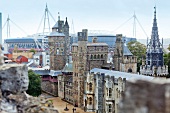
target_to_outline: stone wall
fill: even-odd
[[[41,87],[43,91],[53,94],[54,96],[58,96],[58,83],[54,83],[49,81],[42,81],[41,83]]]
[[[0,66],[0,113],[57,113],[59,112],[55,109],[53,107],[52,103],[47,100],[46,101],[44,97],[33,97],[25,93],[28,88],[29,81],[28,76],[28,68],[26,65],[20,64],[3,64],[1,65]]]
[[[170,80],[160,79],[155,79],[157,80],[150,81],[146,81],[140,80],[132,82],[127,82],[126,86],[125,90],[126,89],[125,93],[123,96],[120,106],[120,112],[118,113],[170,113],[170,107],[169,109],[170,103]]]

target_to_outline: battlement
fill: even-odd
[[[148,66],[144,65],[140,66],[140,74],[151,76],[165,77],[168,75],[168,66],[165,66],[165,65],[161,67],[162,66],[156,67],[152,67],[152,68]]]
[[[137,61],[137,57],[135,56],[124,56],[123,59],[123,63],[136,63]]]

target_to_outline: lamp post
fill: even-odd
[[[76,112],[76,108],[71,109],[73,110],[73,113],[74,113],[75,110]]]
[[[66,104],[66,109],[65,107],[64,111],[68,111],[69,109],[67,107],[67,102]]]

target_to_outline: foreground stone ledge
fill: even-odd
[[[142,80],[130,81],[127,82],[124,95],[122,96],[122,100],[120,103],[119,109],[119,113],[170,113],[170,79],[160,79],[159,78],[149,81]]]
[[[59,112],[55,109],[54,108],[52,103],[47,100],[43,97],[33,97],[25,93],[28,88],[29,83],[28,74],[28,68],[26,65],[20,64],[2,64],[4,65],[0,65],[0,113],[57,113]]]

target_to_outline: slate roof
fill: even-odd
[[[123,55],[128,56],[132,56],[133,55],[129,49],[128,48],[126,44],[124,44],[123,49]]]
[[[65,67],[63,68],[62,72],[73,72],[73,68],[72,63],[66,63]]]
[[[32,70],[37,74],[42,76],[45,75],[49,75],[50,71],[51,70]]]
[[[47,36],[66,36],[62,33],[56,32],[52,32]]]
[[[58,20],[56,23],[52,28],[58,28]]]
[[[135,74],[123,72],[118,71],[108,70],[96,68],[93,69],[89,71],[92,72],[96,73],[95,74],[99,72],[100,73],[105,73],[105,75],[115,76],[113,77],[118,78],[120,77],[123,78],[126,78],[126,80],[141,80],[139,79],[146,80],[152,80],[156,78],[154,77],[148,76]]]
[[[49,75],[51,76],[55,76],[62,75],[62,74],[61,70],[56,71],[52,70],[51,69]]]
[[[104,43],[87,43],[87,46],[108,46],[108,44]],[[78,43],[73,43],[72,46],[78,46]]]

